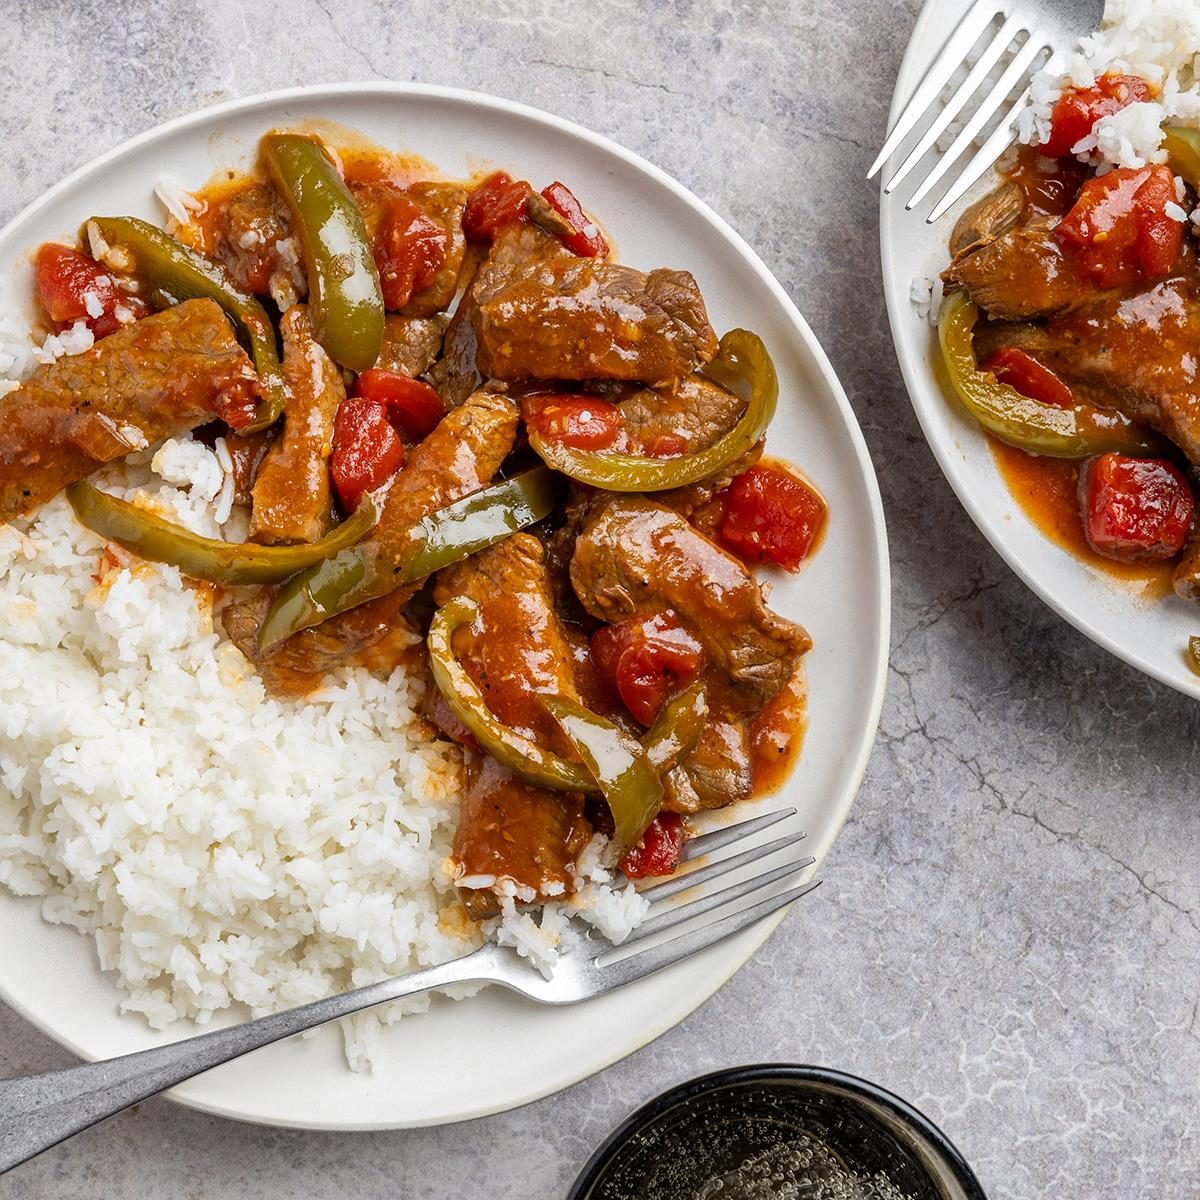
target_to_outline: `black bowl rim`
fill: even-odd
[[[806,1082],[833,1085],[883,1106],[901,1122],[915,1128],[940,1155],[969,1200],[988,1200],[978,1179],[957,1148],[937,1125],[901,1097],[865,1079],[836,1070],[804,1064],[762,1063],[722,1069],[688,1080],[665,1091],[639,1107],[607,1136],[589,1159],[572,1186],[566,1200],[583,1200],[617,1150],[635,1131],[672,1106],[718,1087],[752,1082],[773,1081]]]

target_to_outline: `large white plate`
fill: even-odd
[[[827,852],[850,806],[872,744],[884,687],[889,607],[885,530],[877,485],[860,431],[833,369],[794,306],[754,253],[721,219],[661,171],[603,138],[543,113],[510,102],[448,89],[374,84],[323,87],[278,93],[210,108],[137,137],[64,180],[0,231],[0,274],[16,297],[28,291],[28,250],[43,240],[70,234],[90,212],[159,216],[151,188],[164,171],[195,187],[220,168],[249,164],[258,137],[269,127],[325,117],[349,125],[388,146],[417,152],[455,176],[493,161],[537,180],[566,179],[603,219],[629,264],[684,266],[696,273],[719,331],[738,324],[758,330],[772,352],[782,381],[782,403],[769,439],[772,450],[801,464],[828,498],[832,520],[821,551],[799,577],[777,582],[773,605],[809,626],[816,643],[808,661],[812,712],[802,761],[784,792],[764,803],[797,805],[818,859]],[[176,1088],[173,1098],[206,1111],[264,1123],[327,1129],[378,1129],[441,1123],[502,1111],[561,1089],[618,1060],[670,1028],[705,1000],[746,961],[775,925],[768,922],[652,979],[578,1007],[541,1008],[494,988],[460,1004],[438,999],[430,1011],[386,1031],[385,1065],[370,1076],[347,1071],[337,1030],[273,1047]],[[43,923],[36,901],[19,901],[0,891],[0,996],[61,1043],[90,1059],[118,1055],[195,1032],[183,1025],[161,1038],[136,1018],[119,1016],[117,988],[96,969],[92,947],[75,933]],[[818,892],[790,918],[797,924],[826,920]]]
[[[1044,602],[1093,641],[1145,673],[1187,694],[1200,697],[1200,681],[1185,660],[1188,639],[1200,626],[1195,605],[1176,598],[1146,599],[1139,589],[1085,563],[1044,537],[1010,496],[980,429],[935,378],[933,365],[938,355],[933,327],[919,316],[910,298],[913,277],[936,277],[947,262],[946,242],[958,211],[992,184],[986,180],[955,211],[932,227],[925,223],[926,204],[907,214],[903,205],[913,187],[906,182],[890,197],[881,197],[881,245],[885,293],[897,355],[918,420],[944,474],[972,519],[1009,565]],[[961,0],[929,0],[920,14],[898,76],[892,108],[893,118],[915,88],[963,10]]]

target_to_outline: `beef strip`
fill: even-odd
[[[689,375],[714,355],[717,343],[696,281],[689,272],[657,269],[648,274],[604,260],[581,258],[548,247],[557,240],[529,225],[516,236],[524,240],[525,253],[512,253],[521,243],[494,248],[474,279],[469,317],[477,340],[477,364],[483,375],[503,379],[575,380],[618,379],[664,385]],[[532,256],[527,250],[535,232],[545,250]]]
[[[427,372],[438,358],[448,321],[444,315],[428,317],[412,317],[389,313],[385,320],[384,338],[375,366],[415,378]]]
[[[583,521],[570,568],[573,587],[585,609],[596,618],[610,623],[671,607],[704,645],[708,662],[711,705],[718,710],[747,716],[758,711],[789,681],[797,661],[812,645],[803,628],[774,614],[765,605],[758,585],[742,563],[720,549],[670,509],[642,496],[602,496],[594,499]]]
[[[1055,219],[1039,214],[971,252],[959,255],[941,275],[946,284],[964,287],[971,298],[991,319],[1021,321],[1067,313],[1100,303],[1112,302],[1130,295],[1131,289],[1104,289],[1095,284],[1085,271],[1078,256],[1063,251],[1054,232]],[[1189,270],[1194,255],[1186,242],[1182,257],[1172,270],[1143,284],[1135,292],[1173,275],[1177,269]]]
[[[1044,325],[1000,324],[978,326],[975,335],[976,353],[982,360],[1002,346],[1014,346],[1026,351],[1067,381],[1082,399],[1117,411],[1159,429],[1181,448],[1193,464],[1200,465],[1200,383],[1196,369],[1196,349],[1200,344],[1200,273],[1192,256],[1187,256],[1183,271],[1138,293],[1112,296],[1056,318]]]
[[[302,273],[295,270],[295,255],[280,249],[281,242],[287,245],[291,234],[290,216],[284,203],[271,186],[256,183],[243,188],[219,204],[215,220],[207,221],[208,233],[207,254],[221,264],[239,289],[255,294],[287,294],[292,303],[305,294],[306,288]]]
[[[753,785],[750,739],[744,720],[723,717],[717,713],[708,720],[698,745],[683,763],[664,777],[664,809],[683,814],[721,807],[749,798]]]
[[[516,222],[499,231],[487,255],[455,311],[444,340],[443,355],[431,370],[431,378],[449,408],[460,404],[479,386],[483,378],[477,365],[477,342],[473,319],[477,292],[489,295],[505,279],[540,265],[573,258],[557,238],[526,222]]]
[[[585,815],[582,797],[566,793],[553,793],[526,784],[502,768],[489,756],[467,752],[467,781],[451,855],[463,902],[471,918],[481,919],[498,911],[498,901],[490,885],[493,879],[510,880],[520,888],[546,899],[548,887],[558,893],[574,889],[576,862],[594,832]]]
[[[258,390],[257,377],[221,308],[209,299],[196,299],[147,317],[104,338],[88,351],[39,366],[25,382],[0,403],[0,524],[32,510],[69,484],[87,476],[104,463],[124,456],[142,444],[178,435],[211,421],[224,400],[235,402]]]
[[[333,495],[327,461],[331,452],[334,416],[347,391],[340,370],[315,340],[307,306],[297,305],[287,311],[281,321],[284,375],[289,395],[282,434],[278,437],[259,468],[254,486],[250,539],[262,543],[314,542],[330,530],[333,522]]]
[[[502,395],[482,390],[444,418],[432,433],[413,448],[407,463],[388,489],[376,529],[371,536],[385,555],[407,543],[407,532],[418,520],[489,484],[514,443],[519,421],[514,405]],[[421,584],[414,582],[296,634],[262,656],[257,647],[258,630],[275,593],[270,589],[226,609],[223,620],[230,637],[257,666],[269,691],[282,695],[302,695],[320,685],[323,674],[363,653],[403,620],[401,609]]]
[[[624,431],[630,440],[633,453],[651,453],[665,449],[672,454],[688,454],[707,448],[732,429],[745,411],[745,403],[736,396],[701,376],[692,375],[667,387],[638,389],[618,401]]]
[[[475,623],[456,634],[454,650],[498,719],[558,753],[570,752],[558,728],[539,700],[541,694],[560,694],[580,699],[573,676],[572,651],[555,611],[541,543],[531,535],[520,533],[438,574],[433,595],[440,605],[461,594],[474,599],[480,611]],[[462,875],[497,875],[545,897],[546,883],[571,889],[574,862],[590,835],[580,798],[529,786],[490,760],[471,774],[454,843],[454,858]],[[462,894],[472,916],[495,907],[494,896],[468,886]]]

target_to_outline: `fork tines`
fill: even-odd
[[[998,80],[985,91],[948,148],[944,151],[908,201],[905,209],[913,210],[945,176],[984,131],[1019,84],[1027,80],[1040,56],[1054,52],[1053,40],[1021,11],[1008,11],[994,0],[976,0],[955,29],[893,126],[867,177],[872,178],[918,127],[923,117],[932,113],[934,117],[898,168],[888,176],[883,191],[888,195],[905,180],[956,119],[964,116],[973,100],[1006,54],[1012,55]],[[995,162],[1016,138],[1018,115],[1029,101],[1029,86],[1007,107],[995,128],[957,175],[926,218],[930,224],[943,216]],[[974,47],[998,19],[1000,24],[949,99],[938,110],[939,99]]]

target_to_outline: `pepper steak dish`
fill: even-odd
[[[462,788],[450,870],[471,919],[493,915],[506,897],[529,903],[572,894],[584,848],[595,845],[631,879],[675,869],[689,815],[735,803],[778,784],[803,736],[805,630],[769,609],[753,569],[764,562],[796,571],[818,544],[826,516],[821,496],[790,466],[761,456],[778,389],[766,346],[746,329],[715,334],[696,280],[684,269],[639,270],[616,262],[602,228],[560,181],[540,190],[501,171],[465,183],[434,178],[392,155],[329,145],[314,133],[269,132],[254,176],[222,179],[188,200],[167,231],[133,217],[89,217],[74,245],[46,243],[35,254],[37,294],[52,337],[88,331],[91,348],[44,361],[0,403],[0,522],[20,526],[63,489],[79,522],[106,541],[97,578],[147,562],[174,565],[191,588],[207,588],[220,625],[273,696],[290,702],[316,696],[347,667],[428,678],[421,707],[431,735],[461,746]],[[189,440],[222,452],[235,505],[246,513],[244,542],[199,535],[145,500],[120,498],[88,478],[167,439]]]
[[[1200,532],[1195,521],[1195,490],[1200,459],[1200,400],[1195,361],[1200,315],[1197,191],[1200,187],[1200,127],[1172,115],[1194,101],[1165,68],[1154,81],[1104,63],[1075,67],[1086,82],[1059,79],[1024,144],[1000,163],[1000,185],[964,212],[950,239],[939,328],[943,359],[954,393],[992,438],[996,461],[1013,494],[1044,533],[1093,564],[1125,578],[1158,582],[1184,599],[1200,601]]]

